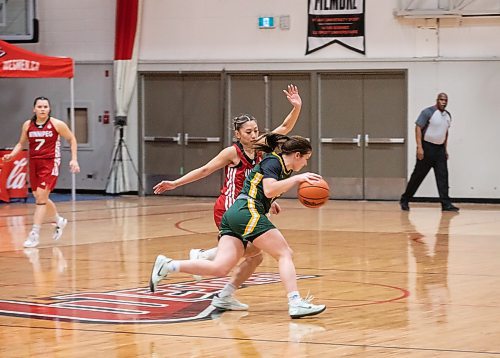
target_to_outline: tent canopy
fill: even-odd
[[[74,74],[73,60],[68,57],[55,57],[47,56],[31,52],[13,45],[4,41],[0,40],[0,77],[23,78],[73,78]]]

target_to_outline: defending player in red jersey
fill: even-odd
[[[247,175],[261,159],[261,154],[254,149],[255,142],[260,134],[255,117],[247,114],[237,116],[233,120],[234,132],[237,142],[223,150],[205,165],[190,172],[175,181],[163,181],[154,186],[154,193],[158,194],[201,179],[220,169],[225,168],[225,174],[223,187],[214,207],[214,219],[218,229],[220,227],[221,219],[226,210],[233,204],[240,192]],[[245,252],[244,260],[234,270],[230,281],[220,293],[213,298],[212,305],[220,309],[229,310],[248,310],[248,305],[242,303],[232,296],[234,292],[255,270],[262,261],[262,253],[250,243]],[[287,90],[283,90],[288,100],[292,104],[293,108],[280,126],[272,131],[278,134],[287,134],[293,129],[300,113],[302,102],[297,87],[289,84]],[[217,247],[207,250],[192,249],[190,253],[190,259],[203,259],[214,260],[217,251]],[[275,202],[270,210],[274,214],[279,213],[281,207]]]
[[[49,198],[49,194],[55,187],[59,173],[59,168],[61,160],[60,145],[60,135],[69,142],[71,150],[70,171],[75,174],[80,170],[77,159],[77,142],[75,136],[64,122],[50,116],[50,101],[44,97],[37,97],[34,102],[33,117],[23,124],[20,138],[12,152],[3,156],[3,161],[10,161],[22,150],[25,143],[29,143],[29,168],[30,184],[36,203],[32,230],[24,243],[24,247],[36,247],[39,243],[40,228],[46,216],[53,218],[56,226],[53,239],[58,240],[61,236],[68,220],[58,215],[55,204]]]
[[[217,227],[220,227],[222,217],[227,210],[234,202],[241,190],[245,179],[247,175],[256,164],[260,161],[261,157],[260,153],[254,153],[254,157],[250,158],[246,153],[240,139],[233,146],[236,152],[239,162],[236,166],[226,165],[224,169],[225,174],[224,181],[220,194],[214,206],[214,220]],[[238,116],[235,121],[241,120],[241,117],[251,117],[247,120],[255,120],[254,118],[248,115]]]

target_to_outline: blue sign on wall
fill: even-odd
[[[258,21],[259,27],[260,28],[266,29],[267,28],[275,28],[274,21],[274,17],[259,17]]]

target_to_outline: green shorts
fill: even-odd
[[[240,239],[246,247],[247,242],[252,242],[256,238],[268,231],[275,228],[266,215],[265,215],[263,207],[252,199],[248,198],[249,199],[237,199],[231,207],[226,212],[223,216],[219,232],[219,238],[226,234]]]

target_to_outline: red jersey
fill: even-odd
[[[52,122],[49,118],[44,124],[38,125],[32,120],[29,125],[27,132],[27,136],[29,141],[29,159],[51,159],[60,158],[60,137]]]
[[[240,142],[233,144],[240,160],[239,164],[235,166],[225,166],[225,173],[224,182],[221,190],[221,194],[216,201],[214,208],[214,218],[217,226],[219,228],[222,216],[225,212],[234,202],[241,191],[247,175],[262,158],[260,153],[257,153],[253,160],[246,155]]]

